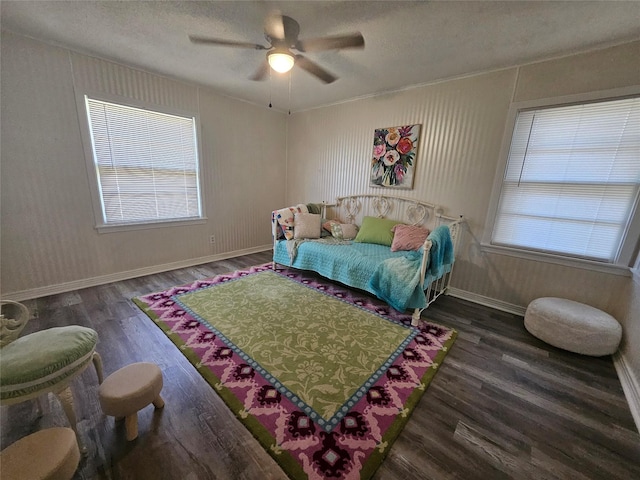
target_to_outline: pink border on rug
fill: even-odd
[[[270,382],[205,325],[174,301],[174,297],[264,271],[273,269],[271,263],[189,284],[133,299],[165,332],[212,385],[236,415],[262,444],[291,478],[327,479],[352,479],[369,478],[383,460],[448,350],[456,336],[455,330],[422,321],[418,333],[381,377],[368,388],[360,400],[348,406],[348,411],[331,431],[326,431],[309,416],[302,403],[290,392],[282,393],[273,377]],[[397,321],[411,328],[411,316],[397,311],[375,299],[328,282],[307,272],[278,267],[274,271],[296,282],[371,312],[380,317]]]

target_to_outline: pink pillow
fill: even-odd
[[[412,250],[418,250],[424,243],[430,232],[428,229],[419,226],[399,224],[393,227],[392,230],[394,233],[393,241],[391,247],[391,251]]]

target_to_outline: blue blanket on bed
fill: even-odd
[[[425,278],[425,285],[429,284],[434,280],[439,278],[443,275],[450,272],[454,261],[454,249],[449,228],[443,225],[436,228],[427,238],[432,241],[432,246],[429,253],[430,255]]]
[[[426,304],[424,293],[420,286],[420,266],[422,255],[422,248],[418,251],[403,251],[393,252],[386,246],[364,243],[334,244],[309,240],[297,245],[297,253],[292,263],[287,248],[287,241],[277,241],[274,257],[275,262],[299,269],[315,271],[321,275],[349,286],[369,292],[399,311],[416,308],[424,308]],[[439,272],[450,272],[453,256],[453,249],[448,230],[445,226],[446,233],[437,229],[429,236],[434,244],[438,243],[438,247],[432,249],[426,279],[432,278]]]
[[[387,259],[402,256],[407,252],[391,252],[389,247],[366,243],[332,244],[328,242],[318,242],[310,240],[298,244],[295,259],[291,262],[287,247],[287,241],[281,241],[277,242],[274,254],[274,261],[281,264],[304,270],[312,270],[327,278],[333,279],[346,285],[368,291],[374,294],[368,287],[369,280],[374,273],[378,265]]]
[[[374,274],[370,279],[369,286],[376,296],[387,303],[398,311],[403,311],[408,308],[424,308],[426,304],[425,296],[420,287],[420,269],[422,257],[422,247],[420,251],[407,251],[403,257],[390,258],[379,264]]]
[[[426,304],[425,296],[420,286],[420,269],[423,252],[423,247],[418,251],[407,252],[401,257],[387,259],[379,265],[371,279],[369,285],[374,294],[397,310],[402,311],[407,308],[424,308]],[[427,238],[432,241],[424,284],[427,287],[432,281],[437,279],[451,270],[454,259],[452,242],[448,226],[439,226]]]

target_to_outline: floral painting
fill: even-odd
[[[402,126],[376,129],[374,133],[373,154],[371,163],[370,186],[392,187],[410,190],[413,186],[413,179],[420,129],[420,125]]]

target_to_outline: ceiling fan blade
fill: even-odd
[[[358,33],[351,34],[316,38],[297,41],[296,48],[301,51],[306,52],[351,48],[364,48],[365,43],[362,34]]]
[[[273,11],[265,18],[265,22],[264,29],[265,33],[269,38],[274,39],[281,40],[285,38],[285,31],[283,17],[279,11]]]
[[[199,44],[203,44],[216,45],[236,47],[243,48],[248,48],[260,50],[265,50],[269,48],[262,45],[246,42],[240,42],[208,37],[203,37],[199,36],[189,35],[189,38],[192,43]]]
[[[264,80],[266,77],[270,67],[266,59],[260,65],[258,68],[250,78],[250,80],[259,81]]]
[[[295,45],[298,41],[298,36],[300,31],[300,27],[297,21],[290,17],[286,16],[282,16],[282,20],[284,28],[284,38],[287,42],[287,46],[291,46]]]
[[[268,40],[272,42],[273,46],[278,46],[283,44],[287,47],[291,47],[297,44],[300,27],[297,21],[290,17],[285,15],[282,15],[278,12],[274,12],[265,18],[265,33]]]
[[[301,55],[295,55],[296,60],[295,64],[318,78],[325,83],[329,84],[337,80],[337,77],[327,71],[318,65],[307,58]]]

